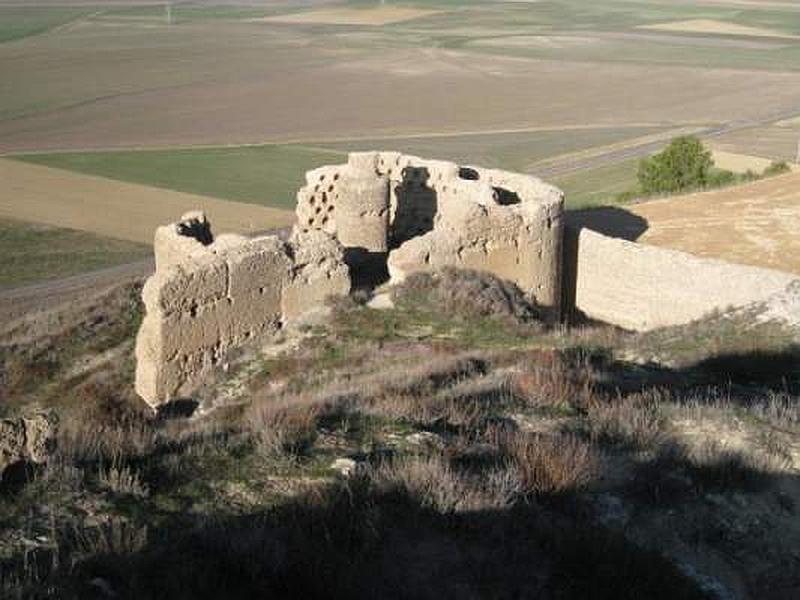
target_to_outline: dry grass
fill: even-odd
[[[310,398],[289,397],[284,399],[260,402],[250,407],[247,411],[244,418],[246,424],[255,435],[258,450],[266,456],[273,457],[291,456],[296,457],[308,454],[317,437],[317,420],[323,407]]]
[[[668,394],[657,389],[653,389],[640,393],[621,397],[605,403],[596,403],[589,407],[587,414],[587,424],[591,438],[598,444],[620,445],[635,448],[651,448],[656,447],[665,441],[668,435],[667,419],[663,412],[663,405],[671,399]]]
[[[447,267],[434,272],[420,272],[411,274],[402,284],[393,288],[393,299],[398,306],[420,310],[432,311],[464,319],[487,317],[507,320],[516,324],[529,324],[541,317],[531,299],[526,298],[523,292],[513,283],[484,272]]]
[[[600,458],[596,449],[588,443],[572,435],[542,436],[519,434],[503,434],[499,443],[503,453],[510,457],[525,494],[533,497],[556,496],[581,491],[598,475],[600,467]]]
[[[632,206],[630,210],[647,221],[648,229],[637,241],[675,249],[701,256],[800,274],[800,241],[795,233],[800,223],[800,173],[791,173],[725,189],[698,193],[647,202]],[[748,235],[739,235],[746,230]]]
[[[148,496],[148,487],[142,481],[139,473],[129,465],[119,464],[113,464],[105,468],[101,467],[98,473],[98,481],[101,487],[116,494],[129,495],[144,498]]]
[[[588,355],[580,353],[572,357],[558,350],[536,350],[525,357],[521,370],[513,375],[512,382],[513,389],[531,408],[551,408],[564,411],[585,410],[600,401],[596,389],[593,370]]]
[[[475,511],[505,509],[520,499],[522,490],[520,481],[513,472],[503,469],[495,469],[479,475],[474,475],[457,472],[442,455],[434,455],[405,457],[380,465],[368,474],[369,481],[378,494],[399,494],[416,502],[421,508],[445,515]]]

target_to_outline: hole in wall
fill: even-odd
[[[476,181],[480,179],[480,176],[477,170],[467,167],[460,167],[458,173],[460,179],[467,180]]]
[[[517,193],[500,187],[494,187],[494,196],[497,203],[504,206],[519,204],[521,201]]]

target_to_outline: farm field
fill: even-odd
[[[629,160],[592,169],[584,170],[554,178],[552,182],[564,191],[567,210],[572,210],[600,206],[615,205],[619,203],[617,196],[636,188],[638,182],[636,177],[638,160]]]
[[[16,160],[124,181],[220,198],[294,210],[296,190],[303,184],[305,172],[321,165],[346,161],[346,152],[388,148],[427,157],[535,173],[538,161],[565,154],[636,138],[664,130],[657,127],[633,126],[625,128],[578,128],[567,130],[448,135],[324,142],[311,146],[289,145],[272,145],[152,150],[41,153],[10,156]]]
[[[291,225],[295,214],[289,211],[223,200],[127,183],[14,161],[0,159],[0,181],[9,182],[0,193],[0,218],[11,218],[90,232],[99,235],[151,245],[156,227],[174,221],[187,211],[197,209],[206,211],[217,232],[258,232]]]
[[[635,0],[509,2],[429,0],[378,7],[361,1],[311,0],[294,3],[195,0],[166,7],[143,0],[78,1],[49,0],[34,7],[17,0],[0,0],[0,154],[46,168],[41,182],[20,162],[1,161],[2,214],[147,243],[156,225],[173,219],[194,201],[210,208],[217,229],[260,230],[290,222],[295,192],[308,168],[341,160],[348,150],[380,148],[539,174],[564,188],[571,209],[612,203],[635,182],[636,153],[618,152],[617,162],[592,161],[592,155],[682,130],[715,131],[714,146],[718,151],[770,159],[791,159],[795,153],[800,94],[800,11],[795,4],[741,0],[667,3]]]
[[[800,122],[796,125],[771,125],[745,129],[723,135],[713,140],[712,146],[720,150],[736,153],[755,155],[776,160],[794,161],[796,159],[800,140]]]
[[[647,230],[637,240],[644,243],[673,248],[701,256],[791,272],[800,274],[800,237],[796,234],[800,227],[800,173],[793,173],[736,187],[651,201],[629,206],[627,210],[647,220]]]
[[[97,236],[86,232],[0,218],[0,288],[9,288],[29,283],[123,264],[143,259],[151,255],[152,251],[149,245]]]
[[[800,107],[800,41],[641,30],[638,26],[700,16],[797,35],[796,21],[778,10],[610,1],[591,3],[564,0],[538,3],[422,3],[417,6],[440,12],[408,21],[377,26],[253,22],[252,10],[290,13],[298,8],[269,6],[212,8],[201,4],[176,9],[176,20],[171,25],[159,17],[157,7],[108,10],[46,33],[0,45],[0,152],[209,144],[291,142],[534,128],[556,129],[577,126],[622,127],[634,122],[670,126],[766,119]]]
[[[342,152],[295,146],[276,145],[162,150],[147,150],[38,154],[15,156],[14,158],[30,163],[123,181],[217,198],[267,206],[293,211],[295,206],[295,193],[304,182],[304,175],[306,171],[324,164],[343,160]]]

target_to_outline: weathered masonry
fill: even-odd
[[[318,168],[307,173],[307,184],[298,193],[297,228],[303,231],[322,230],[337,237],[357,265],[362,258],[385,257],[392,283],[400,281],[411,272],[448,266],[488,271],[514,282],[541,305],[557,309],[560,301],[561,275],[561,247],[563,220],[563,193],[533,176],[499,170],[457,165],[451,162],[425,159],[393,152],[351,153],[346,164]]]
[[[136,343],[136,391],[145,401],[155,406],[190,393],[196,383],[218,363],[228,351],[257,336],[277,330],[285,323],[321,305],[327,295],[347,294],[350,289],[350,278],[341,246],[333,237],[320,231],[295,232],[286,243],[274,235],[251,238],[227,234],[214,239],[208,222],[201,213],[189,213],[178,222],[158,229],[155,238],[156,273],[144,284],[143,296],[146,312]]]
[[[389,275],[389,283],[399,283],[410,273],[449,266],[487,271],[515,283],[539,305],[570,317],[578,314],[636,331],[686,323],[710,312],[762,301],[798,281],[790,274],[699,258],[688,254],[607,237],[589,230],[565,230],[562,192],[535,177],[388,152],[351,153],[346,164],[321,167],[306,173],[306,184],[297,193],[296,224],[288,240],[267,236],[212,235],[210,224],[201,213],[188,213],[178,222],[158,229],[155,236],[156,273],[147,281],[143,292],[146,314],[137,339],[136,391],[153,407],[191,393],[200,381],[232,349],[320,308],[327,296],[349,294],[352,282]]]

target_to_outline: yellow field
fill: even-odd
[[[204,210],[211,220],[216,232],[255,232],[291,225],[295,215],[289,211],[229,201],[157,188],[127,183],[4,159],[0,159],[0,217],[10,218],[91,232],[108,237],[152,244],[154,231],[157,226],[174,221],[187,211],[197,209]]]
[[[716,167],[731,171],[735,173],[746,173],[748,170],[756,173],[761,173],[773,163],[772,159],[756,156],[730,152],[715,149],[713,152],[713,157]],[[789,164],[790,168],[794,171],[800,170],[800,166],[793,164]]]
[[[800,236],[796,235],[800,228],[800,173],[792,173],[732,188],[669,198],[644,203],[630,207],[631,211],[646,220],[648,228],[638,241],[654,245],[678,249],[697,255],[786,271],[800,274]]]
[[[398,6],[391,6],[387,5],[371,8],[332,8],[263,18],[256,21],[293,24],[359,25],[383,25],[406,21],[429,15],[440,13],[441,11]]]
[[[783,39],[798,39],[797,36],[788,35],[765,28],[754,27],[710,19],[692,19],[688,20],[639,26],[640,29],[675,32],[716,34],[721,35],[735,35],[755,37],[765,37]]]

